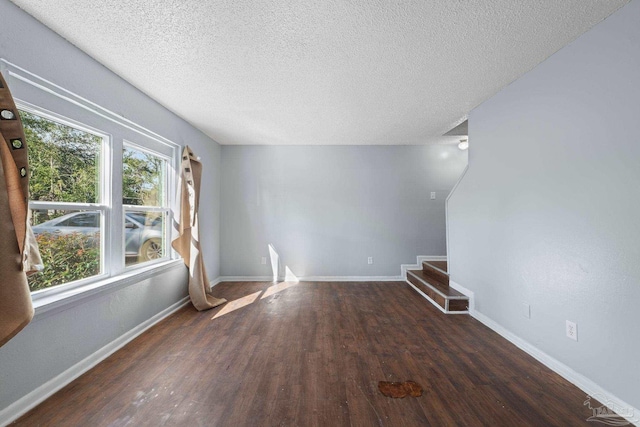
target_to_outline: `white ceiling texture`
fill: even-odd
[[[90,0],[11,0],[85,52],[222,144],[416,144],[458,142],[459,137],[442,135],[464,120],[469,111],[624,5],[628,0],[204,0],[138,0],[116,1]]]

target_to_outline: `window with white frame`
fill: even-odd
[[[169,160],[159,154],[125,141],[122,153],[123,178],[122,183],[122,201],[124,214],[125,260],[127,266],[148,262],[163,258],[168,251],[166,247],[166,226],[169,213],[167,191],[167,165]]]
[[[93,293],[97,288],[135,282],[136,278],[149,277],[173,265],[168,262],[176,257],[169,244],[169,225],[172,220],[170,206],[176,187],[176,170],[181,149],[177,144],[121,115],[99,105],[0,57],[0,69],[11,89],[24,126],[29,152],[29,205],[32,225],[43,258],[44,270],[28,277],[35,308],[47,306],[46,310],[60,306],[52,303],[64,299],[73,304],[86,291]]]
[[[30,178],[29,189],[33,231],[37,239],[45,268],[43,272],[28,277],[31,291],[37,291],[72,282],[84,280],[105,274],[105,241],[104,236],[106,231],[105,216],[110,206],[104,184],[106,176],[103,159],[108,148],[108,139],[105,135],[72,122],[22,109],[20,112],[29,149]]]

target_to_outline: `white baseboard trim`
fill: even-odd
[[[117,338],[84,359],[10,405],[0,411],[0,425],[5,426],[35,407],[77,378],[91,369],[151,327],[189,303],[189,297],[185,297]]]
[[[473,312],[475,309],[475,296],[474,292],[468,289],[454,281],[450,279],[449,282],[449,286],[455,290],[461,293],[469,298],[469,313]]]
[[[384,281],[400,281],[402,280],[400,276],[306,276],[299,279],[301,281],[313,281],[336,282],[363,282]]]
[[[468,313],[473,317],[552,370],[585,392],[588,396],[592,397],[616,412],[632,423],[638,423],[640,419],[640,409],[633,407],[604,389],[594,382],[521,338],[509,331],[493,320],[485,315],[473,309]]]
[[[248,282],[257,281],[274,282],[273,276],[221,276],[217,279],[219,282]]]
[[[417,262],[420,266],[421,265],[423,261],[447,261],[447,256],[445,255],[443,256],[417,256]]]
[[[303,276],[297,278],[298,281],[319,282],[361,282],[384,281],[403,281],[402,276]],[[276,280],[271,276],[222,276],[217,279],[219,282],[249,282],[253,281],[278,282],[285,281],[285,277],[281,277]]]
[[[407,278],[407,271],[410,270],[418,270],[422,267],[418,264],[401,264],[401,276],[405,281]]]

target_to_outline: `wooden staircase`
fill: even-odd
[[[445,313],[452,314],[457,314],[468,313],[469,298],[449,286],[449,276],[447,272],[447,261],[426,261],[422,263],[422,270],[408,270],[406,279],[410,284],[431,302]]]

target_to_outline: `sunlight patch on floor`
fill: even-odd
[[[273,285],[268,288],[265,292],[261,299],[264,299],[277,293],[294,286],[298,285],[298,281],[284,281],[286,282],[281,282]]]
[[[213,320],[236,310],[251,304],[258,299],[258,298],[263,291],[259,291],[254,293],[235,300],[229,302],[217,313],[213,316],[211,320]]]
[[[264,299],[298,284],[299,280],[289,267],[285,265],[285,282],[278,282],[278,273],[280,262],[280,258],[273,245],[269,244],[268,246],[271,262],[271,266],[274,284],[263,291],[259,291],[235,300],[229,302],[218,312],[210,319],[213,320],[234,311],[247,306],[255,302],[262,293],[265,292],[260,299]]]

